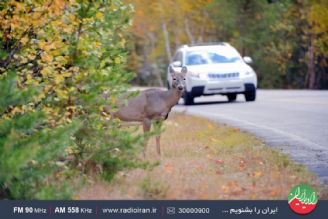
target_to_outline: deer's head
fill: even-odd
[[[179,90],[179,91],[183,91],[184,90],[186,85],[185,81],[185,77],[187,72],[187,68],[185,66],[183,67],[182,68],[181,73],[176,73],[173,69],[171,70],[170,71],[172,78],[172,88],[175,88]]]

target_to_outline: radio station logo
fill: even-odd
[[[302,214],[307,214],[313,211],[315,208],[317,204],[318,200],[316,191],[309,185],[305,184],[299,184],[295,186],[291,189],[291,190],[288,197],[288,202],[290,207],[295,213]]]

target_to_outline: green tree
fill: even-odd
[[[327,31],[326,18],[328,14],[328,5],[326,1],[299,1],[291,1],[286,5],[286,10],[280,17],[272,29],[273,33],[276,37],[270,46],[268,46],[268,51],[274,51],[277,57],[276,63],[280,67],[284,69],[286,87],[295,88],[308,88],[312,89],[317,88],[322,88],[326,87],[328,83],[327,66],[327,57],[328,45],[326,40],[327,38]]]
[[[213,5],[209,8],[209,12],[213,17],[216,22],[218,39],[222,41],[228,41],[240,51],[244,55],[249,55],[253,57],[254,61],[254,66],[259,77],[259,83],[260,87],[271,88],[322,88],[327,86],[328,77],[326,72],[327,66],[327,32],[326,20],[328,9],[326,1],[264,1],[266,0],[252,1],[248,0],[236,1],[216,0]]]
[[[217,35],[218,41],[228,41],[240,51],[242,55],[252,56],[254,63],[254,67],[258,75],[260,87],[267,87],[271,88],[276,87],[281,87],[283,82],[283,75],[284,69],[278,67],[272,60],[277,58],[274,50],[269,52],[267,48],[278,37],[272,33],[272,26],[274,26],[277,19],[283,12],[286,6],[285,3],[277,4],[269,4],[267,0],[251,1],[248,0],[236,1],[216,0],[208,10],[216,22]]]
[[[10,74],[2,77],[0,81],[1,92],[0,99],[0,115],[3,115],[0,121],[0,198],[21,199],[46,199],[53,198],[58,199],[69,198],[72,193],[72,187],[67,184],[73,180],[67,169],[63,168],[63,164],[60,160],[65,154],[65,150],[69,145],[73,144],[71,137],[78,127],[78,122],[73,122],[68,125],[60,125],[53,129],[46,126],[44,114],[40,111],[22,113],[18,107],[30,102],[36,92],[30,89],[23,91],[17,90],[15,74],[11,71]],[[11,111],[14,115],[11,117],[4,116],[7,111]]]
[[[7,0],[0,3],[0,75],[2,80],[16,72],[17,96],[26,91],[32,86],[36,91],[29,96],[28,100],[17,105],[4,105],[5,109],[0,115],[1,123],[9,120],[14,123],[19,120],[18,113],[31,122],[27,123],[25,131],[39,133],[32,138],[43,138],[42,134],[44,129],[54,130],[53,134],[48,134],[41,143],[44,160],[53,158],[55,163],[58,154],[51,156],[56,144],[61,144],[57,147],[62,153],[63,165],[74,173],[78,169],[85,173],[95,169],[109,180],[119,169],[136,165],[136,158],[135,154],[142,141],[141,136],[132,134],[129,130],[119,129],[119,122],[103,111],[106,105],[111,111],[115,111],[117,97],[128,89],[127,83],[134,75],[123,70],[126,61],[125,36],[126,29],[130,24],[130,6],[124,4],[119,0],[112,1],[58,0],[24,1]],[[18,193],[25,191],[25,186],[11,197],[16,198],[55,198],[55,192],[44,196],[34,193],[24,196]],[[25,147],[18,147],[18,153],[22,153],[22,167],[27,163],[34,162],[34,155],[26,153]],[[6,189],[12,187],[15,177],[11,181],[5,176]],[[46,166],[40,166],[40,171],[53,172]],[[42,186],[35,178],[31,178],[31,184]],[[38,120],[32,121],[33,115],[44,115]],[[46,180],[47,175],[39,175],[41,181]],[[12,135],[12,141],[20,137],[20,135]],[[11,159],[18,156],[8,150],[8,154],[12,153]],[[24,169],[20,168],[18,174],[23,174]],[[1,163],[1,169],[6,164],[6,160]],[[58,175],[59,179],[65,181],[65,177]],[[73,121],[77,121],[80,125],[76,127]],[[68,130],[64,127],[74,127]]]

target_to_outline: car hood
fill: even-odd
[[[196,73],[224,73],[241,72],[248,71],[250,68],[251,67],[246,64],[241,62],[239,63],[229,63],[215,64],[197,65],[193,65],[187,66],[188,70],[188,71]]]

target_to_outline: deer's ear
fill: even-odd
[[[176,73],[174,72],[172,72],[170,73],[172,78],[175,78],[176,77]]]
[[[181,73],[185,76],[187,74],[188,70],[186,66],[183,66],[181,70]]]
[[[175,74],[175,72],[172,66],[170,64],[169,71],[171,75],[174,74]]]
[[[172,66],[170,66],[169,68],[169,72],[173,78],[174,75],[175,77],[175,72]]]

